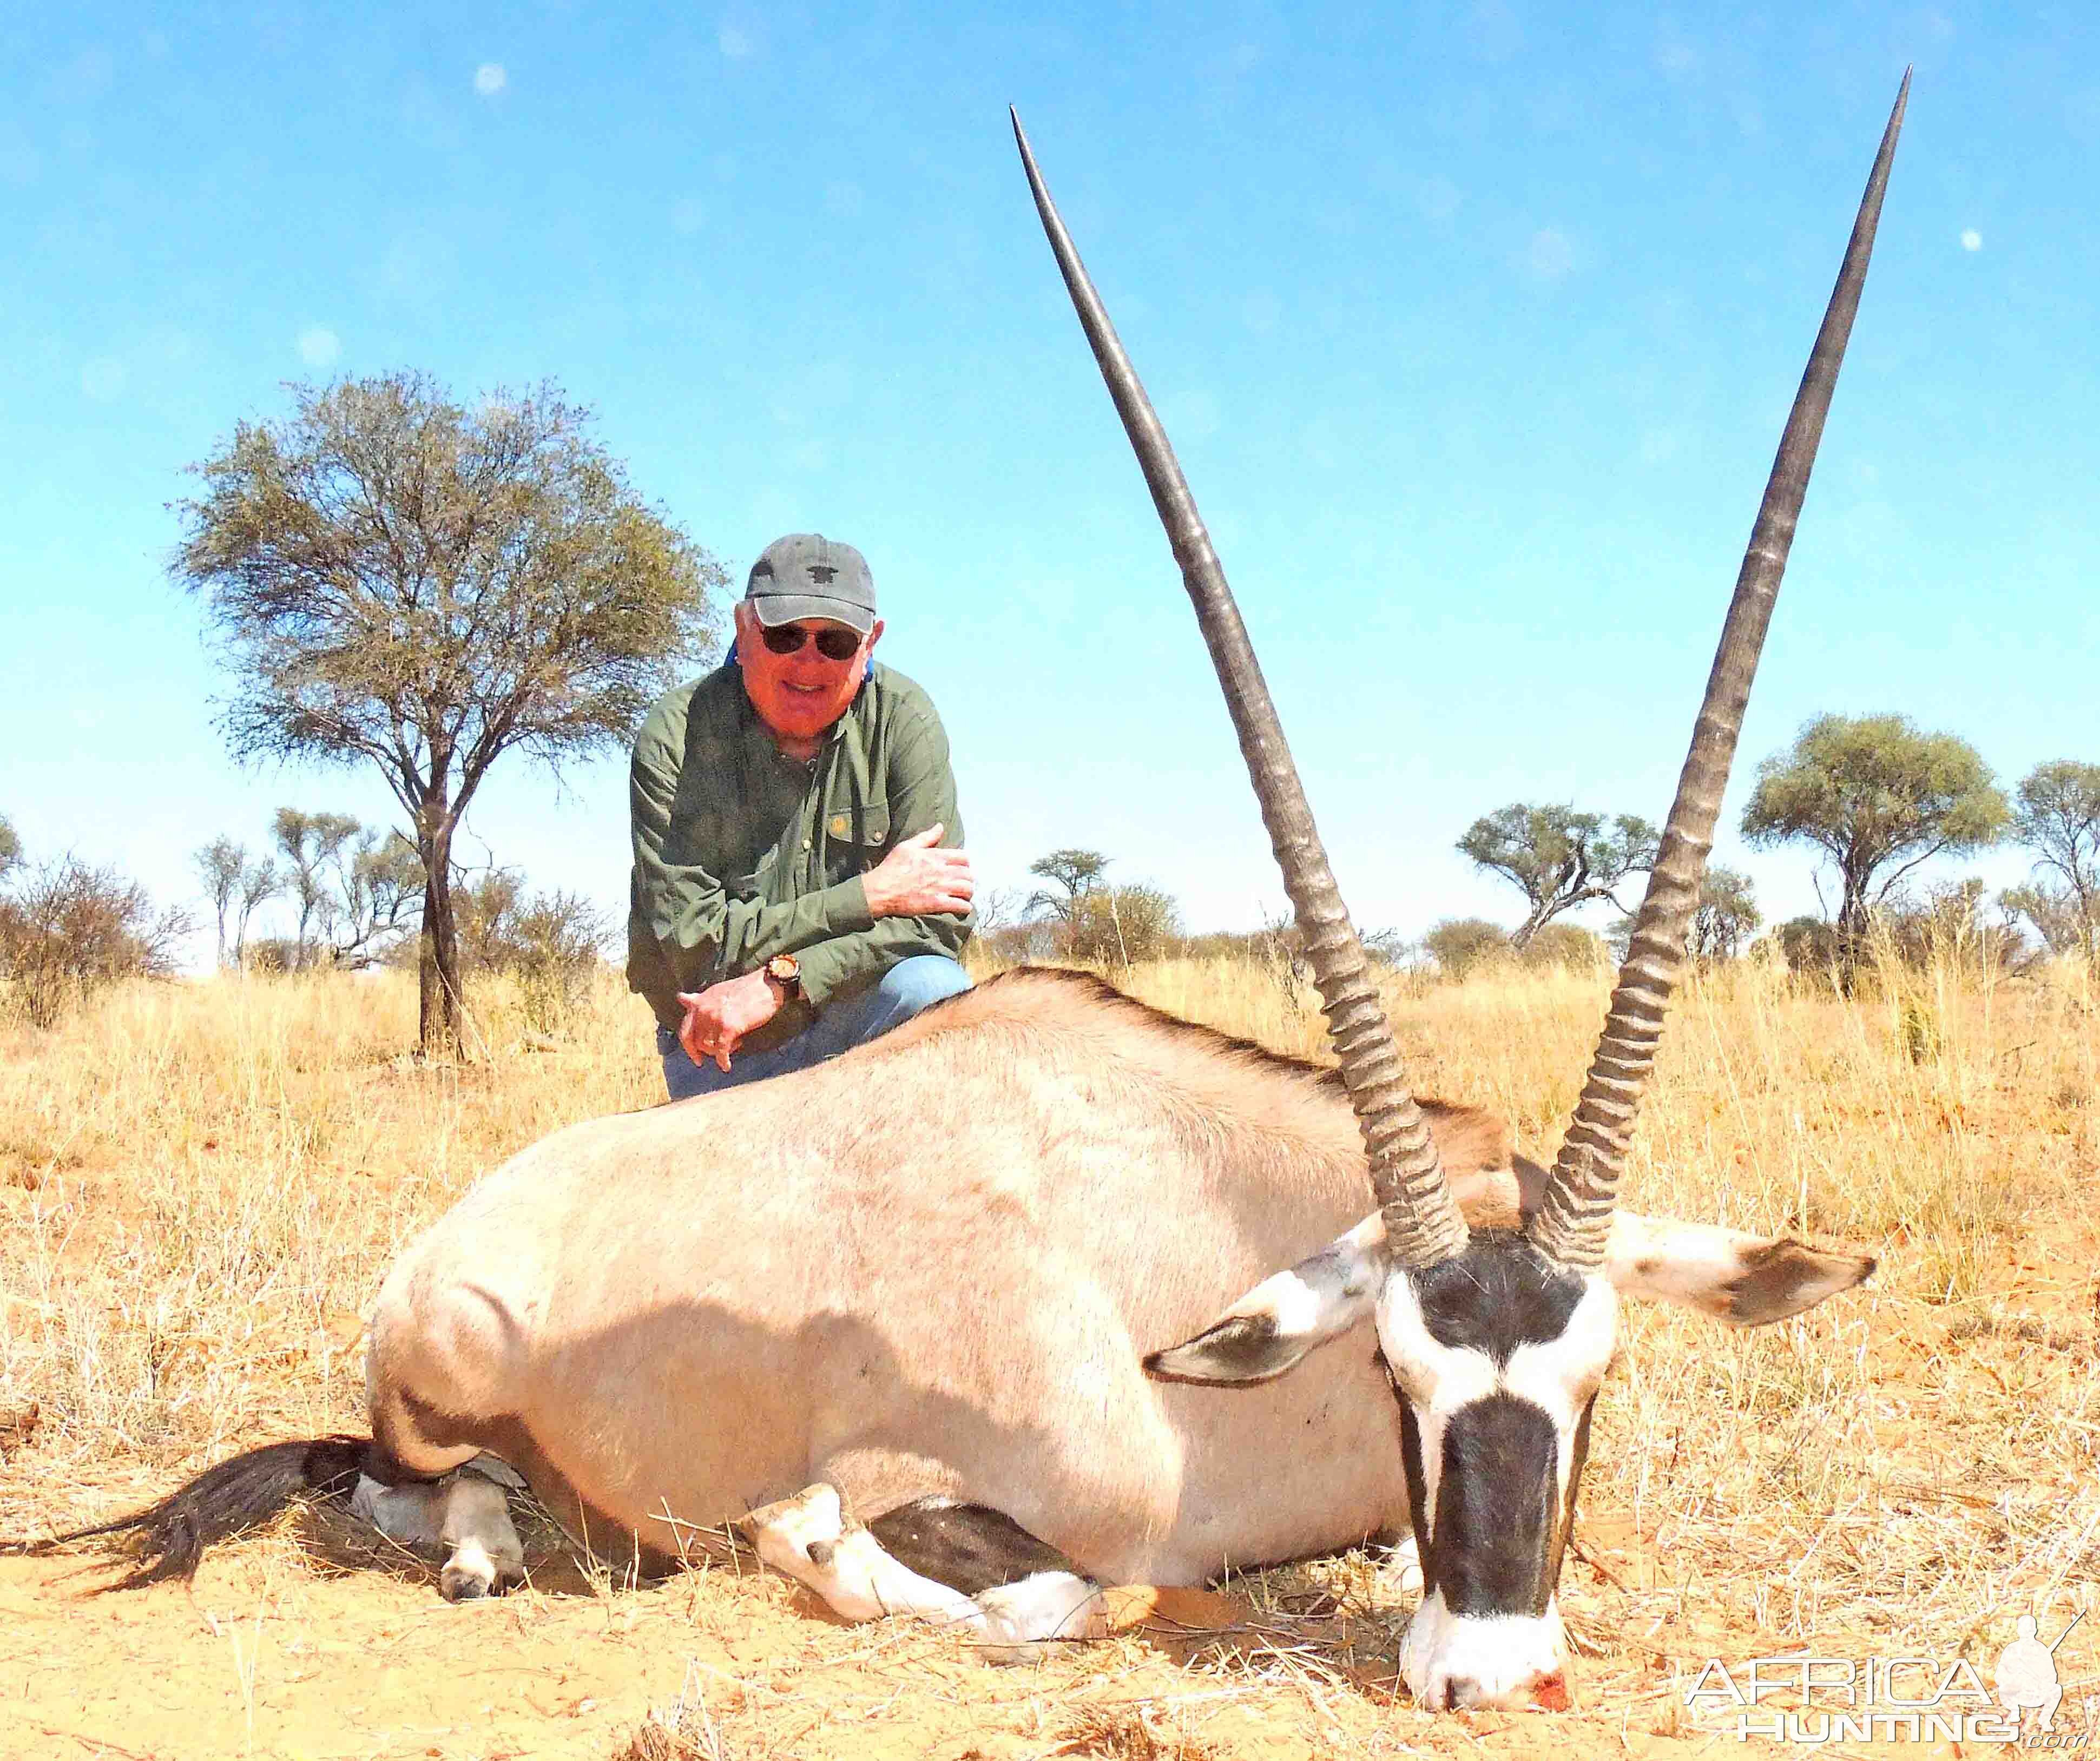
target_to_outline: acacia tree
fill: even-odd
[[[249,923],[254,911],[267,900],[277,896],[282,889],[282,880],[272,860],[267,857],[245,860],[238,883],[239,908],[232,950],[233,963],[237,968],[244,964]]]
[[[334,863],[341,907],[333,914],[332,956],[338,964],[367,965],[390,950],[395,938],[414,929],[416,915],[425,892],[423,869],[414,844],[396,832],[362,826],[338,852]]]
[[[1570,805],[1515,804],[1475,821],[1455,846],[1479,867],[1515,884],[1529,902],[1526,919],[1509,937],[1509,947],[1520,952],[1546,922],[1582,903],[1604,898],[1626,910],[1614,893],[1630,875],[1651,870],[1657,856],[1659,836],[1652,825],[1635,816],[1618,815],[1607,831],[1603,814],[1576,812]]]
[[[176,505],[185,530],[172,574],[201,597],[235,685],[222,724],[236,757],[373,763],[408,814],[422,871],[420,1038],[426,1053],[457,1041],[459,973],[450,846],[461,818],[492,764],[510,750],[529,752],[551,766],[629,740],[650,703],[718,633],[712,598],[727,582],[720,565],[629,488],[624,468],[590,435],[591,414],[549,385],[459,404],[426,375],[402,372],[323,387],[295,387],[287,419],[238,425],[230,442],[193,468],[203,492]]]
[[[276,845],[289,867],[283,884],[297,909],[296,964],[302,969],[315,964],[318,936],[333,940],[339,907],[333,885],[342,871],[343,849],[363,828],[355,817],[324,812],[311,814],[286,805],[276,810],[271,829]]]
[[[220,836],[192,853],[192,863],[214,907],[215,916],[217,964],[223,968],[228,963],[227,916],[238,896],[247,859],[245,850],[232,838]]]
[[[1807,723],[1792,747],[1763,761],[1741,824],[1744,836],[1756,848],[1802,841],[1823,851],[1838,870],[1842,894],[1836,923],[1839,942],[1846,950],[1856,947],[1870,911],[1912,871],[1935,855],[1971,852],[1997,841],[2010,818],[2007,801],[1978,753],[1953,734],[1920,732],[1905,716],[1887,714],[1856,718],[1827,714]]]
[[[2063,759],[2040,765],[2019,783],[2013,824],[2016,840],[2039,854],[2036,868],[2053,872],[2062,883],[2061,888],[2043,882],[2005,894],[2005,903],[2027,913],[2056,951],[2079,951],[2090,962],[2100,957],[2100,765]]]
[[[1030,913],[1046,913],[1059,925],[1066,955],[1074,954],[1085,901],[1099,886],[1111,858],[1096,851],[1067,847],[1049,852],[1030,864],[1029,873],[1052,881],[1057,890],[1039,889],[1030,896],[1025,908]]]
[[[1753,884],[1749,876],[1725,867],[1710,866],[1702,880],[1701,895],[1688,940],[1688,951],[1696,960],[1718,962],[1736,958],[1748,944],[1763,920],[1755,902]]]

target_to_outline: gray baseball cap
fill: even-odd
[[[790,535],[772,542],[751,567],[745,598],[762,625],[771,627],[803,620],[827,620],[848,625],[864,636],[871,630],[876,617],[875,588],[867,563],[858,549],[816,535]]]

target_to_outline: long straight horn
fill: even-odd
[[[1911,79],[1907,70],[1877,155],[1835,288],[1790,414],[1738,579],[1687,759],[1590,1071],[1531,1229],[1533,1239],[1551,1257],[1573,1268],[1593,1269],[1603,1261],[1624,1159],[1669,1002],[1683,963],[1688,926],[1696,908],[1711,841],[1750,688],[1864,283]]]
[[[1426,1120],[1413,1101],[1360,943],[1340,898],[1265,683],[1209,536],[1164,432],[1045,187],[1017,116],[1011,112],[1015,136],[1043,224],[1083,325],[1152,492],[1214,662],[1300,929],[1368,1154],[1372,1184],[1386,1224],[1388,1251],[1403,1264],[1430,1265],[1463,1251],[1468,1231],[1445,1177]]]

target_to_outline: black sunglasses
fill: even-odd
[[[818,652],[825,659],[836,663],[850,660],[858,651],[863,639],[860,633],[833,625],[814,630],[803,625],[792,623],[762,628],[762,640],[766,649],[774,655],[784,656],[798,653],[812,636]]]

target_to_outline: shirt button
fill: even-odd
[[[806,838],[802,841],[802,849],[806,851],[812,848],[812,840]]]

